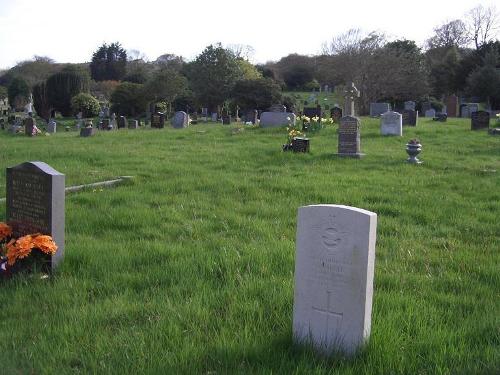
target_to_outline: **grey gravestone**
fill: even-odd
[[[404,110],[401,112],[402,118],[402,125],[405,126],[417,126],[418,120],[418,111],[408,110]]]
[[[205,122],[207,121],[208,115],[208,108],[204,107],[203,107],[201,111],[202,120]]]
[[[377,217],[375,213],[353,207],[337,205],[313,205],[298,208],[294,285],[293,328],[294,339],[300,343],[310,344],[323,354],[330,354],[337,351],[352,354],[369,339],[371,328],[371,315],[372,309]]]
[[[137,129],[139,127],[138,122],[137,120],[128,120],[128,128],[131,129]]]
[[[218,114],[216,113],[212,113],[211,116],[211,121],[213,122],[217,122],[218,120]]]
[[[435,110],[431,108],[431,109],[425,111],[424,116],[424,117],[429,118],[434,118],[436,116],[436,112]]]
[[[284,126],[290,124],[295,125],[296,121],[296,115],[292,113],[284,112],[263,112],[260,117],[260,126],[264,128]]]
[[[406,110],[410,110],[415,111],[416,105],[417,104],[413,101],[406,101],[404,104],[404,109]]]
[[[256,110],[252,110],[254,111],[247,111],[245,117],[245,122],[251,122],[252,124],[256,124],[258,121],[258,111]]]
[[[24,120],[24,124],[25,134],[27,136],[33,136],[33,131],[35,124],[34,119],[30,117],[29,117]]]
[[[165,114],[161,112],[157,112],[151,115],[151,127],[154,128],[164,128],[165,120]]]
[[[272,106],[271,106],[269,110],[269,112],[286,112],[286,106],[285,106],[281,104],[276,104]]]
[[[330,112],[332,120],[337,123],[339,122],[339,121],[342,116],[342,109],[339,107],[333,107]]]
[[[388,111],[390,111],[390,104],[388,103],[371,103],[370,106],[370,116],[375,117],[377,117]]]
[[[119,116],[117,124],[117,128],[120,129],[128,128],[127,127],[127,121],[126,117],[122,116]]]
[[[471,113],[471,130],[474,130],[489,129],[489,125],[490,117],[488,112],[484,111],[476,111]]]
[[[403,135],[402,130],[402,115],[399,113],[390,111],[381,115],[380,122],[380,127],[381,135],[392,135],[401,136]]]
[[[360,152],[360,122],[358,118],[353,116],[345,116],[340,119],[340,124],[338,132],[338,156],[360,158],[365,155]]]
[[[65,175],[60,173],[45,163],[38,161],[34,162],[26,162],[7,169],[6,220],[12,226],[15,237],[29,234],[40,233],[51,236],[58,247],[57,253],[53,257],[47,256],[51,271],[55,269],[64,256],[65,216]]]
[[[188,117],[187,113],[182,111],[179,111],[175,113],[171,123],[174,128],[184,128],[188,127]]]
[[[50,119],[49,123],[47,125],[47,133],[56,133],[57,128],[57,124],[55,120],[54,119]]]

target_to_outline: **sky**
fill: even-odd
[[[122,1],[116,0],[0,0],[0,69],[10,68],[20,61],[31,59],[34,55],[47,56],[59,63],[90,61],[92,54],[100,45],[117,41],[127,50],[138,50],[150,61],[165,53],[180,55],[191,61],[208,45],[220,42],[225,46],[232,44],[250,45],[255,51],[251,59],[254,64],[279,59],[291,53],[311,55],[319,53],[323,43],[352,28],[359,28],[367,32],[375,30],[386,33],[391,40],[404,38],[416,41],[419,46],[433,34],[433,28],[453,19],[463,19],[464,13],[478,5],[489,6],[495,3],[485,0],[376,0],[372,1],[350,0],[290,0],[286,1],[264,0],[181,0],[177,1],[157,0]]]

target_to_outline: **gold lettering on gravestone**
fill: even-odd
[[[43,176],[26,172],[16,171],[12,176],[11,186],[10,209],[9,221],[15,222],[17,231],[20,235],[35,231],[46,233],[50,233],[49,222],[49,208],[47,205],[50,200],[50,192],[48,188],[50,185],[45,180]]]

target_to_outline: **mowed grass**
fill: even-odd
[[[66,175],[67,186],[129,175],[136,176],[132,182],[110,189],[89,190],[66,196],[66,257],[56,276],[48,280],[23,275],[1,283],[0,290],[0,374],[142,373],[189,373],[212,374],[236,373],[301,374],[497,374],[500,366],[500,138],[472,131],[468,120],[450,119],[445,125],[421,118],[417,128],[404,128],[404,137],[381,137],[377,119],[362,118],[362,149],[365,159],[338,159],[336,127],[327,128],[311,137],[311,154],[281,153],[285,130],[248,128],[232,136],[232,126],[201,124],[184,129],[104,131],[91,138],[80,138],[73,132],[31,138],[0,133],[0,197],[5,190],[5,167],[31,160],[43,160]],[[346,204],[378,213],[375,280],[371,340],[355,358],[317,356],[310,349],[294,345],[292,338],[293,283],[297,207],[317,203]],[[417,136],[423,141],[422,166],[406,165],[405,142]],[[0,203],[0,220],[5,220],[5,203]]]

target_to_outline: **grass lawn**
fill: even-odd
[[[74,131],[30,138],[0,132],[0,197],[5,196],[5,167],[40,159],[66,175],[66,186],[106,180],[122,175],[135,175],[134,181],[111,189],[88,190],[66,196],[66,256],[56,276],[50,280],[20,275],[0,285],[0,374],[146,373],[393,374],[499,374],[500,363],[500,137],[470,131],[470,120],[450,119],[445,125],[421,118],[417,128],[404,127],[404,138],[380,136],[377,119],[362,118],[362,150],[367,156],[362,160],[336,158],[337,138],[335,127],[326,128],[311,138],[311,154],[281,153],[285,130],[247,128],[241,133],[231,134],[230,126],[199,124],[183,130],[128,130],[100,133],[90,138],[79,138]],[[344,204],[366,209],[378,213],[375,277],[371,342],[354,358],[321,358],[308,349],[292,344],[293,280],[297,207],[321,203]],[[406,165],[405,142],[414,136],[422,139],[422,166]],[[5,219],[5,202],[0,203],[0,221]]]

